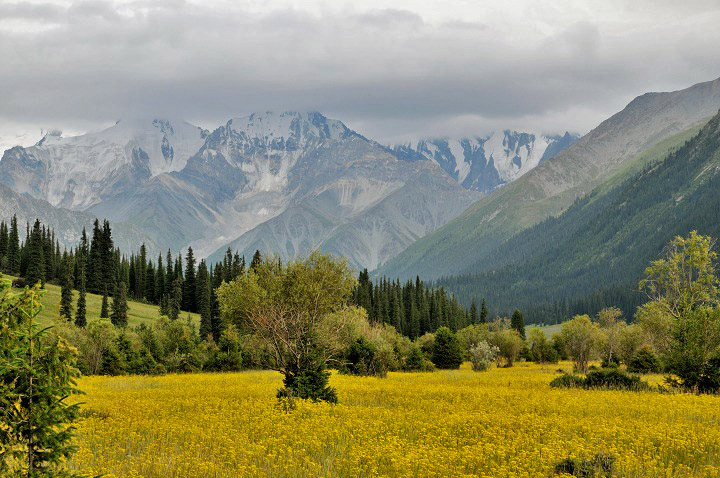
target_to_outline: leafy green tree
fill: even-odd
[[[65,464],[75,450],[72,441],[74,434],[73,422],[78,418],[79,406],[66,401],[69,396],[79,392],[76,388],[75,379],[80,375],[75,366],[75,350],[61,338],[46,335],[47,328],[39,331],[34,321],[41,310],[38,285],[17,295],[10,292],[10,281],[0,279],[0,348],[3,352],[0,356],[0,476],[37,477],[70,477],[75,475],[66,469]]]
[[[336,401],[337,397],[333,389],[327,386],[329,374],[326,369],[329,358],[325,350],[318,346],[318,326],[325,316],[344,307],[350,298],[356,281],[344,260],[314,252],[308,258],[289,262],[286,266],[275,260],[263,261],[248,273],[220,286],[218,296],[223,316],[227,322],[234,323],[241,329],[250,330],[260,338],[272,352],[272,367],[283,374],[285,387],[277,396],[293,396],[316,400]]]
[[[511,318],[511,327],[518,332],[518,333],[523,340],[526,338],[525,329],[524,319],[523,315],[520,310],[516,309],[515,310]]]
[[[492,345],[498,348],[497,361],[500,366],[500,359],[505,358],[505,367],[512,367],[524,345],[524,341],[516,329],[509,327],[506,320],[494,322],[496,329],[488,337],[488,342]]]
[[[462,354],[457,336],[447,327],[440,327],[435,333],[435,338],[432,351],[432,361],[435,366],[440,369],[458,369],[462,362]]]
[[[113,297],[111,318],[111,322],[117,327],[127,327],[128,321],[127,287],[124,282],[120,282],[118,289]]]
[[[560,338],[567,352],[574,360],[576,370],[582,373],[586,373],[588,369],[588,363],[597,351],[602,343],[603,337],[602,333],[597,325],[591,321],[590,317],[586,315],[578,315],[571,320],[563,324],[560,334]]]
[[[720,381],[715,388],[713,376],[720,373],[720,368],[714,368],[720,353],[720,290],[716,269],[717,253],[713,250],[714,239],[692,232],[687,238],[677,237],[666,248],[665,257],[655,261],[645,271],[646,277],[639,283],[651,299],[638,313],[640,323],[661,323],[666,325],[667,331],[664,341],[667,345],[663,361],[669,370],[678,375],[682,386],[704,392],[713,392],[720,389]]]

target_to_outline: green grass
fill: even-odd
[[[548,339],[551,339],[555,335],[559,333],[561,329],[563,324],[543,325],[536,325],[532,324],[526,326],[526,332],[529,333],[530,329],[534,328],[538,328],[542,330],[545,334]]]
[[[51,325],[55,320],[59,318],[59,309],[61,294],[61,287],[50,284],[46,284],[41,301],[43,308],[38,317],[39,324],[46,326]],[[144,323],[149,325],[155,321],[159,316],[159,306],[128,300],[128,327],[134,327]],[[86,296],[87,318],[88,322],[99,319],[100,315],[102,296],[88,293]],[[198,314],[190,314],[194,323],[198,326],[200,318]],[[76,306],[78,294],[75,290],[73,296],[73,305]],[[183,319],[187,317],[187,313],[183,312],[181,316]],[[6,278],[15,279],[10,276],[2,276]],[[112,302],[110,298],[109,303]]]

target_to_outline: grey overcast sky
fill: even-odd
[[[316,110],[342,121],[367,136],[383,142],[402,142],[425,136],[482,134],[501,127],[554,133],[569,130],[584,133],[641,93],[679,89],[720,76],[720,4],[717,0],[701,1],[445,0],[353,0],[210,0],[24,1],[0,0],[0,143],[29,142],[43,129],[58,128],[71,132],[98,129],[126,116],[178,116],[208,129],[253,111]]]

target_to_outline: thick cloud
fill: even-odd
[[[643,92],[676,89],[720,76],[720,10],[715,1],[570,2],[514,1],[383,1],[206,1],[139,0],[135,1],[68,1],[1,3],[0,14],[0,137],[13,138],[27,130],[53,127],[76,130],[97,128],[123,116],[148,115],[180,116],[210,129],[234,116],[265,110],[317,110],[342,120],[365,135],[383,141],[404,141],[422,136],[483,133],[491,129],[507,127],[557,132],[567,129],[584,132]]]

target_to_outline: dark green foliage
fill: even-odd
[[[375,346],[364,337],[360,337],[351,345],[347,353],[347,372],[352,375],[371,376],[385,376],[387,371],[376,362],[375,357],[377,351]]]
[[[20,250],[19,233],[17,221],[17,217],[13,215],[10,226],[7,249],[7,270],[12,274],[18,273],[20,268]]]
[[[182,310],[193,312],[197,312],[197,306],[196,302],[197,298],[196,269],[196,263],[192,247],[189,247],[187,252],[185,264],[185,271],[183,287]]]
[[[46,272],[45,259],[45,248],[43,243],[42,230],[40,221],[36,220],[28,239],[25,254],[27,258],[27,267],[24,276],[29,284],[34,285],[39,282],[44,285]]]
[[[112,307],[112,312],[110,318],[112,323],[117,327],[126,327],[128,322],[127,288],[124,282],[121,282],[116,293],[113,298]]]
[[[459,342],[455,334],[448,327],[441,327],[436,331],[432,354],[432,361],[435,366],[440,369],[458,369],[462,362],[462,353]]]
[[[394,282],[383,278],[374,284],[365,269],[359,276],[357,285],[352,296],[352,303],[366,309],[370,321],[376,323],[386,323],[394,326],[398,332],[413,339],[444,326],[456,331],[470,324],[472,315],[462,307],[455,298],[441,288],[436,289],[428,287],[419,278],[402,284],[399,280]]]
[[[294,397],[316,401],[325,401],[331,403],[338,403],[336,391],[328,385],[330,374],[323,363],[296,368],[286,375],[283,381],[285,388],[278,390],[277,398],[290,398]]]
[[[256,250],[253,256],[250,264],[249,269],[254,271],[257,267],[262,261],[262,257],[260,251]]]
[[[661,371],[661,365],[658,358],[651,348],[647,347],[642,347],[635,355],[627,366],[628,373],[657,373]]]
[[[615,470],[616,457],[607,454],[599,453],[592,460],[572,458],[566,458],[554,467],[554,474],[567,474],[576,477],[586,478],[603,477],[608,478],[612,477]]]
[[[575,388],[632,391],[643,391],[654,390],[648,383],[642,381],[639,376],[633,375],[629,375],[618,369],[614,368],[612,369],[602,369],[590,371],[584,378],[580,376],[569,374],[564,374],[554,379],[550,382],[550,386],[556,388]]]
[[[107,287],[105,286],[103,289],[102,301],[101,306],[100,318],[109,318],[109,314],[108,297]]]
[[[525,330],[524,318],[522,313],[516,308],[511,318],[511,327],[518,332],[520,336],[524,339],[526,339]]]
[[[720,171],[717,166],[720,155],[720,116],[715,116],[696,136],[674,151],[661,163],[647,166],[644,170],[609,191],[599,189],[578,200],[559,217],[551,218],[514,236],[500,245],[478,267],[468,263],[468,268],[480,272],[439,280],[438,284],[455,293],[462,302],[469,304],[473,298],[483,294],[488,297],[499,312],[521,306],[529,323],[558,323],[580,314],[594,315],[604,307],[618,306],[627,317],[646,299],[637,289],[637,283],[650,261],[656,258],[672,238],[695,229],[702,234],[720,238]]]
[[[428,371],[432,369],[432,364],[425,356],[420,347],[414,346],[411,349],[409,354],[403,365],[403,370],[406,371],[413,372]]]
[[[205,370],[223,372],[236,371],[241,369],[243,364],[243,358],[242,349],[237,331],[232,327],[228,327],[222,334],[218,343],[217,348],[212,355],[205,367]]]
[[[38,288],[27,289],[15,298],[7,292],[10,286],[9,281],[0,280],[0,348],[3,352],[0,356],[0,476],[51,477],[65,477],[76,476],[65,469],[65,462],[75,450],[72,441],[74,434],[73,422],[78,418],[79,406],[66,403],[67,396],[80,392],[75,388],[75,379],[80,375],[75,366],[75,352],[63,339],[46,335],[46,330],[39,331],[34,323],[35,318],[41,309],[38,296]]]
[[[60,316],[68,320],[72,319],[73,310],[72,297],[74,281],[73,270],[74,269],[72,259],[66,251],[63,255],[62,266],[62,281],[60,307]]]
[[[183,295],[182,280],[179,276],[173,281],[172,288],[172,293],[168,300],[168,317],[173,320],[179,319],[180,310],[181,310]]]
[[[200,324],[200,335],[203,339],[212,334],[212,287],[210,279],[210,275],[206,263],[202,260],[198,268],[196,287],[196,294],[195,299],[197,310],[200,314],[201,319]]]

